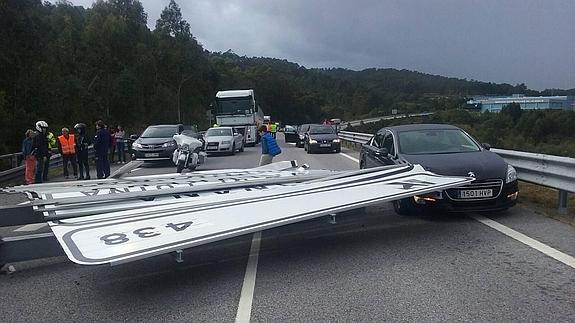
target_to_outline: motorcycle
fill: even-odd
[[[173,136],[173,137],[177,144],[177,149],[174,151],[172,159],[177,168],[177,172],[180,173],[186,168],[191,169],[189,170],[194,171],[199,165],[204,163],[207,155],[204,151],[202,151],[204,144],[203,142],[193,137],[188,136],[183,134],[178,134]]]

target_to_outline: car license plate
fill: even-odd
[[[482,189],[478,190],[460,190],[459,193],[459,197],[464,199],[479,198],[492,197],[493,195],[493,190],[491,189]]]
[[[218,148],[218,146],[207,146],[207,150],[217,150]]]
[[[331,144],[320,144],[320,147],[331,147]]]
[[[144,156],[147,157],[159,157],[159,153],[145,153]]]

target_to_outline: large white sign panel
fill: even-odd
[[[70,260],[83,265],[118,264],[208,243],[270,228],[310,219],[328,214],[458,186],[468,183],[473,179],[468,178],[439,176],[428,172],[419,166],[406,166],[367,172],[353,172],[348,176],[336,176],[332,179],[281,186],[266,190],[238,192],[234,194],[222,194],[175,204],[161,204],[130,210],[74,218],[49,223]]]

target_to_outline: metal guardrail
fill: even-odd
[[[13,153],[15,154],[2,155],[0,158],[12,158],[17,160],[16,163],[12,162],[13,168],[0,172],[0,183],[4,183],[9,182],[17,178],[23,178],[25,171],[25,165],[18,165],[22,162],[21,157],[22,153]],[[53,167],[62,165],[62,156],[59,154],[53,154],[50,159],[50,167]],[[94,152],[93,147],[90,147],[89,154],[89,158],[94,158]]]
[[[8,162],[12,169],[18,166],[22,160],[22,153],[20,152],[17,153],[14,153],[10,154],[0,155],[0,160],[4,160],[8,159]]]
[[[0,183],[6,183],[11,181],[17,178],[23,178],[25,170],[23,163],[22,152],[0,155],[0,160],[7,159],[9,160],[9,164],[11,168],[0,172]],[[60,154],[52,154],[50,161],[50,167],[58,166],[62,165],[62,158]],[[127,139],[126,142],[126,148],[125,152],[129,154],[131,153],[131,147],[133,140]],[[94,157],[94,153],[93,146],[89,146],[89,159],[92,159]]]
[[[552,188],[559,190],[559,212],[566,212],[567,208],[568,192],[575,192],[575,158],[564,157],[510,150],[496,149],[494,148],[490,150],[501,156],[505,161],[516,169],[519,179],[523,181]],[[356,145],[364,144],[374,135],[363,133],[340,131],[339,136],[342,140],[350,142]]]
[[[343,140],[348,141],[355,144],[363,144],[367,142],[374,135],[370,134],[353,132],[344,131],[340,131],[339,133],[338,131],[338,136]]]
[[[388,120],[404,118],[413,117],[433,115],[435,113],[431,112],[424,112],[422,113],[400,114],[383,116],[379,117],[374,117],[365,119],[349,121],[345,121],[341,123],[341,129],[345,129],[349,125],[354,126],[358,126],[362,124],[362,123],[365,124],[378,122],[384,120]]]

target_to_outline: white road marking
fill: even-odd
[[[344,153],[342,153],[340,152],[339,154],[357,163],[359,163],[359,160],[355,158]]]
[[[497,222],[487,218],[479,215],[474,215],[473,218],[478,221],[510,237],[530,247],[539,251],[544,254],[561,262],[575,269],[575,258],[540,242],[523,234],[501,224]]]
[[[39,223],[35,224],[31,224],[25,225],[14,230],[16,232],[28,232],[35,231],[48,225],[46,224],[48,223]]]
[[[235,322],[250,322],[252,303],[255,286],[258,261],[261,238],[261,232],[257,232],[253,235],[250,253],[245,274]]]

